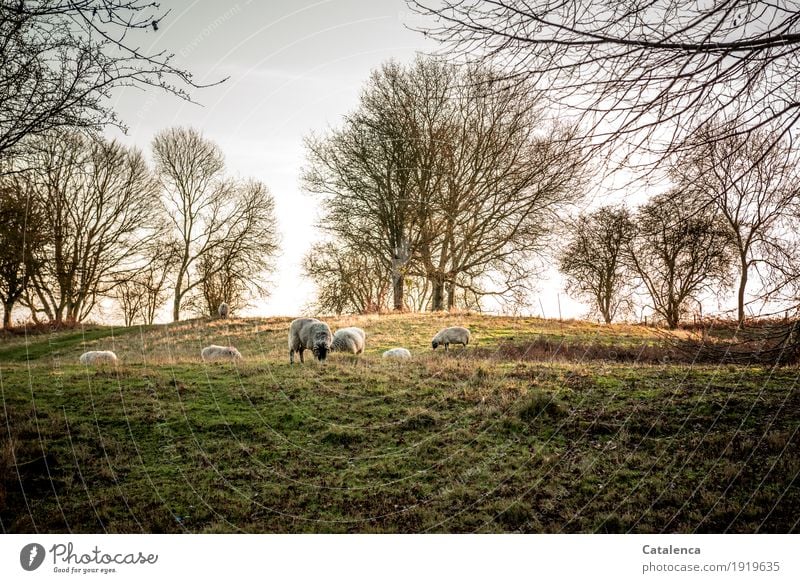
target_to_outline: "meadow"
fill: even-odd
[[[800,396],[797,367],[698,364],[673,351],[665,333],[649,327],[466,314],[409,314],[329,318],[331,328],[358,325],[367,331],[367,351],[361,358],[335,353],[326,362],[289,366],[286,339],[290,318],[199,320],[147,327],[118,328],[91,326],[60,332],[0,338],[0,530],[11,533],[98,532],[120,533],[299,532],[593,532],[797,532],[800,519]],[[474,335],[467,350],[431,351],[429,338],[445,325],[467,325]],[[199,349],[211,343],[235,345],[245,357],[241,363],[203,364]],[[77,363],[79,354],[90,349],[113,349],[121,359],[118,367],[88,368]],[[401,345],[415,353],[410,362],[386,362],[380,352]]]

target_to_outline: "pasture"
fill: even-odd
[[[0,529],[4,532],[208,533],[213,532],[550,532],[797,532],[800,518],[800,397],[797,368],[694,364],[671,353],[661,332],[646,327],[475,315],[408,315],[327,318],[333,329],[355,324],[368,332],[364,357],[333,354],[322,366],[307,355],[306,364],[289,366],[286,337],[290,318],[200,320],[148,327],[96,328],[0,339]],[[474,341],[466,350],[430,351],[430,338],[445,325],[466,325]],[[240,363],[203,364],[199,350],[208,344],[235,345],[245,357]],[[88,368],[77,363],[83,350],[115,350],[120,367]],[[404,345],[415,355],[410,362],[381,360],[383,350]]]

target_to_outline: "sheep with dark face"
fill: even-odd
[[[330,328],[326,323],[314,318],[300,318],[292,321],[290,325],[288,341],[290,364],[294,364],[294,352],[299,354],[300,362],[304,363],[303,352],[307,349],[311,350],[317,360],[324,361],[331,348],[333,337]]]
[[[228,318],[230,311],[229,305],[225,302],[223,302],[219,305],[218,309],[218,313],[219,317],[223,319]]]
[[[443,345],[446,352],[450,344],[460,344],[465,348],[470,340],[470,331],[463,327],[448,327],[438,332],[432,340],[432,349],[435,350],[438,346]]]
[[[202,349],[201,353],[201,357],[204,362],[222,361],[227,360],[233,361],[242,359],[241,353],[235,348],[231,346],[210,345]]]
[[[331,351],[345,352],[357,355],[363,353],[365,346],[366,335],[362,329],[355,327],[348,327],[340,329],[335,332],[331,346]]]
[[[112,351],[104,350],[106,351],[89,351],[82,354],[79,359],[80,363],[85,365],[118,364],[118,359],[115,353]]]

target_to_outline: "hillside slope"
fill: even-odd
[[[330,319],[333,328],[354,324],[367,330],[367,353],[360,358],[334,354],[326,364],[288,365],[287,318],[198,321],[146,328],[99,328],[0,341],[0,391],[3,405],[0,435],[0,526],[4,532],[758,532],[796,532],[800,515],[798,436],[800,405],[796,369],[694,365],[672,361],[659,332],[647,328],[470,315],[393,315]],[[455,324],[469,326],[475,342],[465,350],[431,352],[429,340],[439,328]],[[233,344],[245,355],[242,363],[205,365],[199,359],[200,348],[209,344]],[[76,362],[86,349],[113,349],[122,361],[118,368],[87,369]],[[379,353],[392,346],[407,346],[416,356],[407,363],[383,362]]]

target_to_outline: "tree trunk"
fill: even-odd
[[[394,245],[394,254],[392,258],[392,277],[393,299],[393,309],[396,311],[404,311],[406,307],[405,300],[404,275],[405,267],[410,257],[409,244],[401,234],[398,242]]]
[[[397,271],[393,271],[392,276],[393,302],[393,309],[396,311],[404,311],[405,309],[404,294],[405,296],[404,279],[403,274]]]
[[[173,306],[173,322],[178,322],[180,318],[180,300],[181,300],[179,288],[177,286],[174,293]]]
[[[444,302],[445,301],[444,294],[444,278],[439,274],[434,274],[431,278],[433,288],[432,289],[432,305],[431,307],[432,311],[441,311],[445,309]]]
[[[739,326],[743,325],[745,318],[745,311],[744,304],[746,287],[748,280],[748,266],[746,260],[741,260],[741,269],[739,285],[737,297],[737,308],[738,314],[737,318]]]

